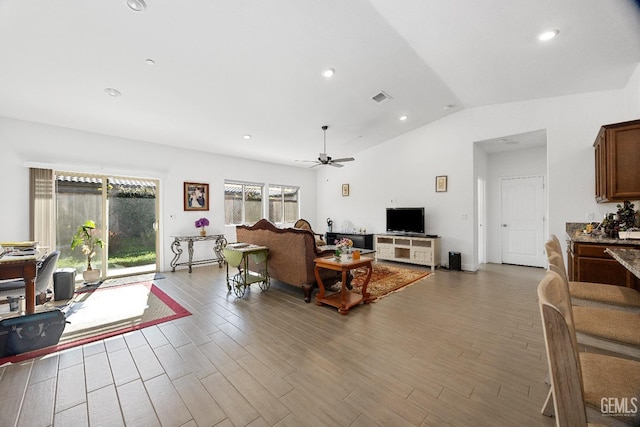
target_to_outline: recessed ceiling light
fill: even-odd
[[[253,137],[249,134],[245,134],[244,136],[243,134],[243,139],[248,140],[249,140]]]
[[[538,35],[538,39],[541,41],[548,41],[554,38],[559,34],[559,30],[555,29],[551,30],[548,30],[543,32]]]
[[[327,78],[331,78],[335,73],[335,69],[331,68],[327,68],[329,69],[325,69],[322,73],[323,77]]]
[[[145,62],[147,65],[153,66],[155,65],[155,61],[152,59],[146,59]]]
[[[139,12],[143,11],[146,7],[146,4],[144,0],[126,0],[126,3],[129,8],[134,11]]]
[[[117,97],[121,96],[121,92],[118,90],[114,88],[105,88],[104,90],[108,95],[113,97]]]
[[[400,116],[399,119],[401,121],[406,121],[408,118],[408,116],[404,115],[402,116]]]

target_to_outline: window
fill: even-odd
[[[253,224],[263,217],[262,197],[263,189],[263,184],[225,181],[225,198],[224,202],[225,214],[225,225]]]
[[[299,217],[299,188],[297,187],[273,185],[269,187],[269,220],[275,223],[294,223]]]

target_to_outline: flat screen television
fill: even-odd
[[[388,233],[399,234],[415,234],[425,235],[425,209],[422,207],[408,207],[406,208],[387,208],[386,213],[386,229]]]

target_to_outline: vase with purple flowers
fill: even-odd
[[[206,218],[199,218],[195,223],[196,228],[200,228],[200,235],[202,236],[206,236],[206,231],[205,227],[209,225],[209,220]]]

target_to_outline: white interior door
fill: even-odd
[[[501,179],[501,227],[502,259],[503,263],[529,266],[544,267],[545,263],[544,244],[543,239],[545,203],[544,198],[544,184],[542,176],[533,176]]]

